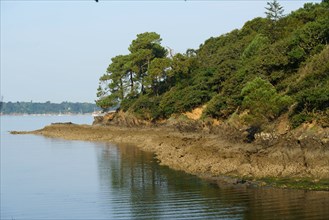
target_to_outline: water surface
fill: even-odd
[[[63,122],[70,121],[77,123],[90,124],[92,120],[91,116],[1,116],[1,219],[326,219],[329,215],[329,193],[267,188],[246,188],[214,185],[182,172],[178,172],[158,164],[153,154],[140,151],[133,146],[122,145],[118,146],[109,143],[85,142],[46,138],[42,136],[32,135],[11,135],[6,131],[13,130],[29,130],[38,129],[52,122]]]

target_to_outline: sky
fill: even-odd
[[[1,0],[1,95],[5,102],[27,101],[40,102],[50,101],[56,103],[64,101],[77,102],[93,102],[97,99],[96,94],[99,79],[106,71],[112,57],[129,53],[128,48],[138,33],[149,32],[156,32],[161,35],[163,46],[172,48],[174,52],[184,53],[188,48],[198,49],[200,44],[211,37],[216,37],[241,27],[247,21],[257,17],[265,17],[266,1],[260,0],[253,1],[243,0],[214,0],[210,1],[194,0],[167,0],[129,1],[101,0],[97,3],[93,0]],[[278,1],[285,8],[285,15],[301,7],[307,2],[321,2],[317,1],[285,0]]]

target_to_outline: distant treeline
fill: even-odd
[[[56,103],[52,103],[49,101],[44,103],[24,102],[1,102],[0,107],[1,113],[4,114],[79,114],[90,113],[96,110],[100,110],[98,109],[95,104],[89,103],[76,103],[68,102]]]

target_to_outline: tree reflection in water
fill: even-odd
[[[144,152],[133,146],[125,145],[118,146],[109,144],[98,149],[98,166],[101,188],[101,197],[104,202],[103,207],[108,215],[116,219],[140,219],[181,218],[190,219],[197,218],[208,219],[212,218],[241,219],[319,219],[329,216],[329,192],[314,192],[295,190],[288,190],[268,188],[250,188],[224,185],[216,186],[186,173],[172,170],[164,166],[160,166],[152,153]]]

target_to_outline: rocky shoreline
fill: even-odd
[[[270,134],[262,133],[255,135],[256,139],[253,143],[246,143],[241,136],[245,134],[225,126],[218,126],[212,129],[193,126],[189,124],[153,126],[149,126],[86,125],[78,125],[70,123],[55,123],[39,130],[27,132],[12,132],[12,134],[36,134],[54,138],[61,138],[71,140],[96,141],[102,141],[120,144],[132,144],[145,151],[154,152],[160,163],[174,169],[181,170],[215,182],[222,182],[243,185],[273,185],[282,187],[323,190],[329,190],[329,143],[324,139],[318,140],[312,137],[297,138],[290,136],[276,137]]]

